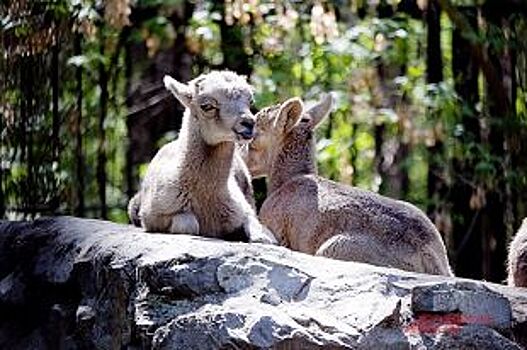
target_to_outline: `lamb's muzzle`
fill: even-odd
[[[255,121],[251,118],[244,117],[239,123],[239,124],[238,128],[234,127],[234,131],[238,136],[238,141],[248,141],[248,142],[252,140],[255,134],[254,133],[254,129]]]

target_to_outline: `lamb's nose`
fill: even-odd
[[[243,129],[240,133],[243,138],[247,140],[253,138],[254,136],[254,129],[255,123],[253,120],[249,119],[245,119],[240,122],[240,124],[243,128]]]
[[[254,127],[255,123],[253,120],[249,119],[245,119],[239,124],[246,128],[252,131]]]

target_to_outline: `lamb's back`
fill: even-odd
[[[286,230],[291,237],[299,237],[298,244],[304,247],[292,247],[313,254],[323,242],[337,233],[352,232],[362,233],[374,236],[388,246],[396,243],[400,247],[406,246],[410,250],[432,243],[441,243],[437,230],[427,217],[416,207],[408,203],[388,198],[369,191],[341,184],[312,175],[304,175],[293,178],[271,194],[263,205],[260,215],[265,224],[270,224],[272,230]]]
[[[337,183],[326,179],[317,178],[320,194],[319,206],[326,217],[333,222],[337,221],[339,226],[343,228],[351,228],[354,232],[366,231],[377,236],[387,243],[398,242],[406,242],[415,245],[429,244],[431,238],[436,238],[438,232],[434,225],[422,211],[410,203],[386,197],[370,191]]]

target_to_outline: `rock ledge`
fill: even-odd
[[[6,349],[357,349],[520,349],[527,346],[527,290],[463,279],[431,276],[349,262],[343,262],[296,253],[284,248],[255,244],[233,243],[183,235],[147,234],[134,227],[95,220],[60,217],[39,219],[33,222],[0,222],[0,348]]]

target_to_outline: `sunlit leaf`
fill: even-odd
[[[85,66],[89,62],[89,58],[87,56],[83,55],[76,55],[78,56],[74,56],[70,57],[67,61],[67,64],[77,66],[77,67],[81,66]]]

